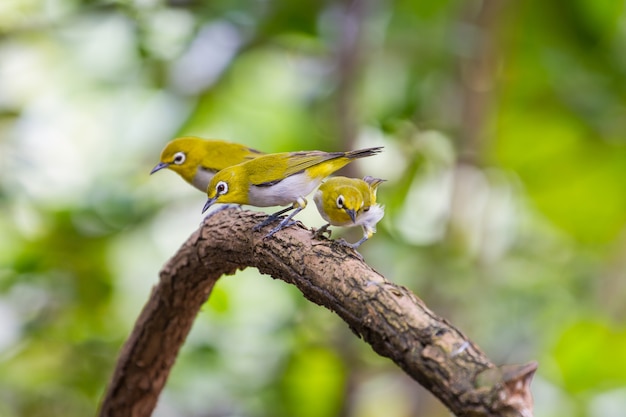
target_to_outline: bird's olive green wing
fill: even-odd
[[[370,156],[375,155],[382,151],[383,147],[373,147],[344,152],[336,152],[328,153],[319,151],[299,152],[292,153],[293,158],[289,167],[290,175],[306,170],[311,177],[325,178],[349,163],[353,160]]]
[[[306,151],[304,152],[295,152],[272,154],[262,156],[250,161],[245,164],[247,170],[252,184],[259,186],[270,186],[290,176],[304,171],[310,168],[318,166],[324,162],[335,160],[344,156],[342,152],[329,153],[321,151]],[[344,163],[338,162],[339,167],[334,168],[334,164],[330,164],[322,169],[326,170],[331,169],[330,173],[347,163],[347,159]]]
[[[307,151],[283,153],[264,155],[247,162],[244,164],[252,184],[259,186],[265,186],[275,184],[283,179],[307,170],[309,175],[313,178],[324,178],[346,165],[354,159],[361,158],[377,154],[382,150],[382,147],[375,147],[346,152],[337,152]]]
[[[331,170],[327,175],[344,165],[347,164],[348,160],[340,162],[336,160],[343,158],[345,153],[341,152],[336,152],[330,153],[319,151],[310,151],[306,152],[292,152],[287,165],[286,176],[294,175],[308,169],[319,165],[325,162],[337,161],[329,166]],[[339,165],[333,170],[333,165]]]

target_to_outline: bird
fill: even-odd
[[[376,225],[384,215],[384,207],[376,203],[376,194],[378,186],[386,180],[367,176],[362,179],[337,176],[328,179],[322,183],[314,195],[314,201],[320,214],[328,223],[314,233],[320,237],[331,225],[348,227],[355,226],[361,226],[363,230],[363,237],[358,242],[351,244],[342,239],[339,242],[346,246],[356,249],[376,232]]]
[[[245,204],[259,207],[282,206],[291,206],[272,214],[264,221],[253,229],[259,230],[290,210],[295,210],[265,236],[270,237],[278,231],[295,223],[290,220],[307,205],[306,196],[314,190],[329,175],[356,159],[375,155],[381,151],[382,147],[369,148],[345,152],[304,151],[267,154],[221,170],[212,178],[207,190],[208,199],[202,211],[203,213],[215,203]]]
[[[149,173],[153,174],[165,168],[169,169],[180,175],[185,181],[205,193],[212,177],[221,169],[247,161],[264,154],[264,153],[255,149],[239,144],[216,139],[205,139],[193,136],[186,136],[177,138],[169,142],[161,152],[160,161]]]

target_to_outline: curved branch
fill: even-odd
[[[537,363],[496,367],[479,348],[452,325],[429,310],[423,302],[407,289],[392,283],[368,266],[351,250],[330,241],[312,240],[310,231],[301,227],[291,227],[281,231],[269,239],[262,239],[267,230],[253,232],[251,228],[262,220],[263,214],[238,210],[223,210],[206,219],[200,229],[193,234],[161,271],[159,283],[155,287],[121,353],[100,409],[99,416],[150,416],[172,366],[197,314],[219,277],[247,267],[257,267],[259,271],[297,286],[306,298],[335,312],[378,353],[391,359],[408,374],[433,393],[457,416],[532,416],[532,400],[529,387]]]

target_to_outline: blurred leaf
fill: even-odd
[[[574,324],[563,332],[554,348],[554,356],[561,370],[564,385],[570,392],[577,393],[590,390],[605,390],[626,384],[626,329],[613,328],[606,323],[595,321],[581,321]]]
[[[328,417],[337,416],[343,404],[346,378],[346,371],[340,358],[331,350],[320,347],[308,347],[294,353],[289,362],[282,378],[281,389],[285,407],[287,411],[286,415],[297,417]]]
[[[277,152],[298,149],[308,149],[313,135],[312,121],[306,107],[309,91],[314,91],[316,78],[311,78],[307,84],[302,84],[298,74],[298,65],[286,51],[270,49],[261,49],[243,54],[218,86],[202,95],[195,112],[191,116],[183,129],[184,134],[209,135],[235,140],[266,152]],[[231,120],[242,120],[246,123],[232,123]]]
[[[541,108],[522,106],[502,111],[495,150],[499,162],[505,167],[513,170],[520,176],[533,202],[551,221],[580,241],[588,243],[608,243],[614,239],[626,224],[626,196],[623,192],[623,179],[626,174],[626,146],[594,140],[594,134],[572,114],[558,105],[545,100]]]
[[[316,0],[306,0],[297,2],[287,1],[279,1],[266,4],[272,6],[267,17],[264,20],[259,32],[265,37],[279,35],[284,32],[291,31],[299,32],[312,35],[316,34],[318,14],[327,2]]]
[[[624,2],[609,0],[597,0],[593,1],[587,0],[577,0],[563,4],[561,10],[571,9],[583,29],[591,36],[597,40],[604,41],[613,37],[620,28],[620,23],[622,20],[625,7]]]
[[[214,312],[220,314],[229,312],[230,304],[229,293],[220,286],[216,286],[212,289],[210,297],[206,305]]]

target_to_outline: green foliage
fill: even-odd
[[[584,243],[611,243],[619,234],[622,226],[626,223],[626,199],[620,179],[626,174],[626,146],[615,143],[608,143],[596,137],[573,115],[544,104],[540,109],[528,109],[503,115],[497,152],[500,161],[518,174],[524,183],[529,195],[540,211],[561,228]],[[540,133],[535,132],[537,126],[541,127]]]
[[[535,390],[537,415],[610,415],[605,410],[624,410],[615,394],[626,387],[623,272],[626,259],[624,247],[626,155],[624,104],[626,71],[623,2],[587,0],[545,2],[419,1],[372,2],[294,1],[53,1],[19,0],[3,4],[0,20],[0,416],[80,416],[94,413],[121,346],[166,261],[198,226],[204,197],[169,171],[147,176],[165,142],[176,136],[189,134],[237,141],[267,152],[307,149],[339,150],[384,144],[385,153],[354,164],[354,175],[387,178],[377,196],[387,210],[376,235],[359,249],[367,261],[387,277],[414,290],[434,311],[450,319],[500,363],[539,361]],[[181,352],[157,411],[162,414],[320,417],[340,415],[368,416],[380,409],[389,417],[405,415],[446,416],[447,412],[428,395],[418,397],[399,370],[355,339],[339,319],[310,304],[293,288],[246,271],[219,282]],[[298,217],[310,227],[323,224],[311,203]],[[360,52],[351,58],[345,48],[353,34]],[[357,233],[336,228],[333,237]]]
[[[603,321],[596,321],[586,320],[577,322],[565,329],[554,347],[554,356],[561,372],[562,381],[568,390],[574,393],[609,390],[618,387],[623,387],[626,383],[626,352],[623,348],[626,344],[626,329],[616,328]]]
[[[346,380],[345,367],[340,357],[331,350],[318,347],[308,347],[295,352],[288,362],[281,383],[281,401],[285,408],[285,415],[297,417],[327,417],[339,415],[343,404]]]

